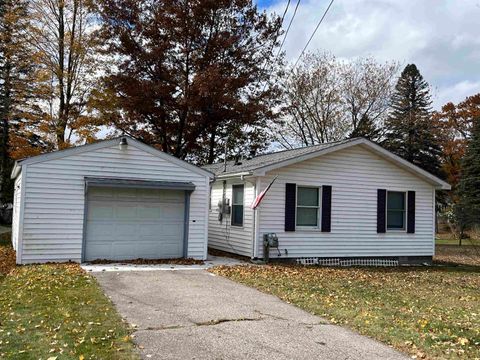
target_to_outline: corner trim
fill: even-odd
[[[189,228],[189,224],[190,202],[190,198],[192,191],[185,191],[184,210],[184,224],[183,245],[183,257],[186,258],[188,257],[188,248]]]
[[[26,197],[26,189],[27,169],[27,165],[21,165],[22,178],[21,181],[20,204],[19,212],[18,235],[17,239],[18,243],[17,245],[16,262],[18,264],[22,264],[23,250],[23,235],[25,207]]]

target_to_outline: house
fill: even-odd
[[[315,262],[351,260],[363,265],[362,260],[391,260],[402,263],[423,262],[431,260],[434,253],[435,193],[436,189],[450,189],[449,185],[440,179],[384,149],[380,146],[363,138],[347,140],[261,155],[247,160],[209,165],[204,168],[215,173],[216,178],[211,187],[211,199],[209,215],[209,247],[245,256],[254,259],[263,258],[263,234],[274,233],[278,236],[278,248],[269,248],[270,259],[301,259]],[[257,210],[252,210],[250,206],[258,194],[268,186],[276,178]]]
[[[16,163],[12,173],[15,184],[12,241],[16,251],[18,264],[71,261],[80,262],[98,259],[119,260],[142,258],[175,258],[186,257],[204,260],[207,256],[208,212],[208,198],[209,182],[214,178],[213,174],[155,149],[129,137],[122,137],[32,157]]]

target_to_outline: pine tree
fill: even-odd
[[[389,150],[402,157],[408,161],[437,176],[441,176],[440,163],[441,150],[435,135],[436,131],[431,120],[431,97],[428,83],[425,81],[417,68],[415,64],[409,64],[404,69],[397,83],[392,99],[392,111],[385,123],[386,131],[386,138],[383,145]]]
[[[11,202],[13,197],[13,185],[10,175],[13,164],[12,153],[19,144],[30,144],[29,136],[25,131],[25,119],[28,106],[27,99],[31,97],[30,92],[32,67],[31,54],[28,49],[25,33],[28,21],[26,0],[0,0],[0,203],[6,203]]]
[[[363,115],[357,127],[350,133],[349,137],[352,138],[359,137],[363,137],[370,140],[375,141],[380,137],[380,130],[372,119],[367,115]]]
[[[469,226],[480,224],[480,118],[477,118],[474,124],[470,141],[469,141],[465,155],[462,160],[461,177],[457,189],[458,202],[454,209],[461,235]]]

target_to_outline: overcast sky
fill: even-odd
[[[480,0],[335,0],[327,16],[309,46],[309,50],[326,50],[341,58],[349,59],[361,56],[372,56],[381,61],[388,60],[398,60],[403,66],[414,62],[433,89],[434,108],[438,109],[448,101],[458,102],[466,97],[480,92]],[[284,46],[287,58],[292,61],[296,60],[326,8],[330,0],[302,0]],[[257,0],[259,7],[282,15],[288,1],[280,0]],[[291,0],[290,8],[284,21],[285,29],[294,11],[296,0]]]

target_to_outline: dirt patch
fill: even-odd
[[[213,256],[226,257],[241,260],[243,261],[250,262],[251,259],[249,257],[235,254],[220,250],[211,248],[209,246],[208,250],[208,254],[209,254]]]
[[[163,264],[186,265],[203,265],[205,261],[188,258],[166,259],[143,259],[138,259],[117,261],[119,260],[113,260],[99,259],[88,262],[91,264],[134,264],[138,265]]]
[[[11,247],[7,247],[1,246],[0,249],[0,275],[6,275],[12,271],[16,266],[16,254],[15,250]]]
[[[436,245],[436,254],[434,257],[434,262],[439,263],[457,264],[466,265],[480,266],[480,246],[467,246],[445,245]]]

